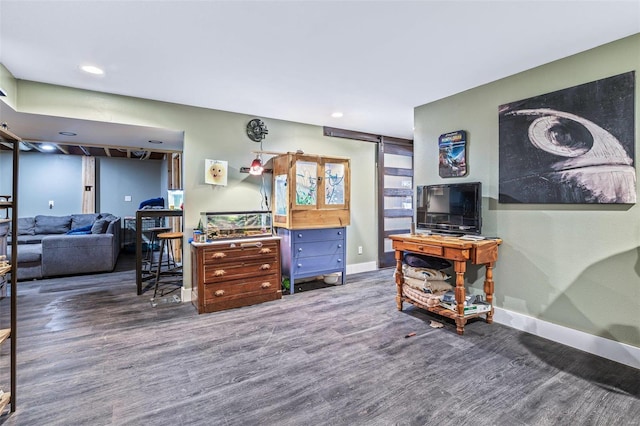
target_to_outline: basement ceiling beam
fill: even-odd
[[[66,147],[56,144],[55,143],[56,148],[63,153],[67,155],[69,155],[69,151]]]

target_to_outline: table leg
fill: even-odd
[[[402,287],[404,279],[402,269],[402,262],[403,252],[397,249],[395,252],[396,265],[395,282],[396,280],[397,292],[396,298],[397,310],[402,311],[403,306],[403,302]]]
[[[140,214],[137,211],[135,224],[136,228],[136,277],[137,295],[142,295],[142,228],[142,222]]]
[[[494,262],[485,264],[486,270],[484,285],[484,290],[487,302],[491,304],[491,309],[486,315],[486,322],[490,324],[493,322],[493,297],[494,289],[493,272]]]
[[[466,271],[466,261],[454,261],[454,270],[456,274],[456,278],[455,297],[457,305],[457,312],[458,314],[455,320],[457,326],[456,330],[459,335],[463,334],[466,321],[464,317],[464,302],[466,297],[464,283],[464,275]]]

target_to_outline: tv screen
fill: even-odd
[[[481,206],[482,194],[480,181],[471,183],[464,183],[425,185],[417,186],[416,217],[416,228],[420,230],[426,230],[436,233],[465,234],[481,234]]]

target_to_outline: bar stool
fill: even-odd
[[[168,275],[181,275],[182,266],[177,266],[173,254],[173,240],[183,240],[183,232],[165,232],[157,234],[157,237],[160,242],[160,250],[157,270],[156,271],[156,276],[154,294],[154,299],[156,296],[161,274]],[[167,252],[167,270],[163,273],[161,272],[163,259],[165,249]],[[173,267],[169,264],[173,262]]]
[[[154,259],[154,253],[156,244],[160,244],[157,235],[171,230],[171,227],[151,227],[146,230],[150,235],[150,239],[146,249],[143,262],[149,264],[148,271],[149,273],[153,273]]]

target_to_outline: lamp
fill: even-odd
[[[261,160],[260,154],[258,154],[256,158],[252,162],[249,170],[249,174],[254,175],[262,175],[262,174],[264,170]]]

